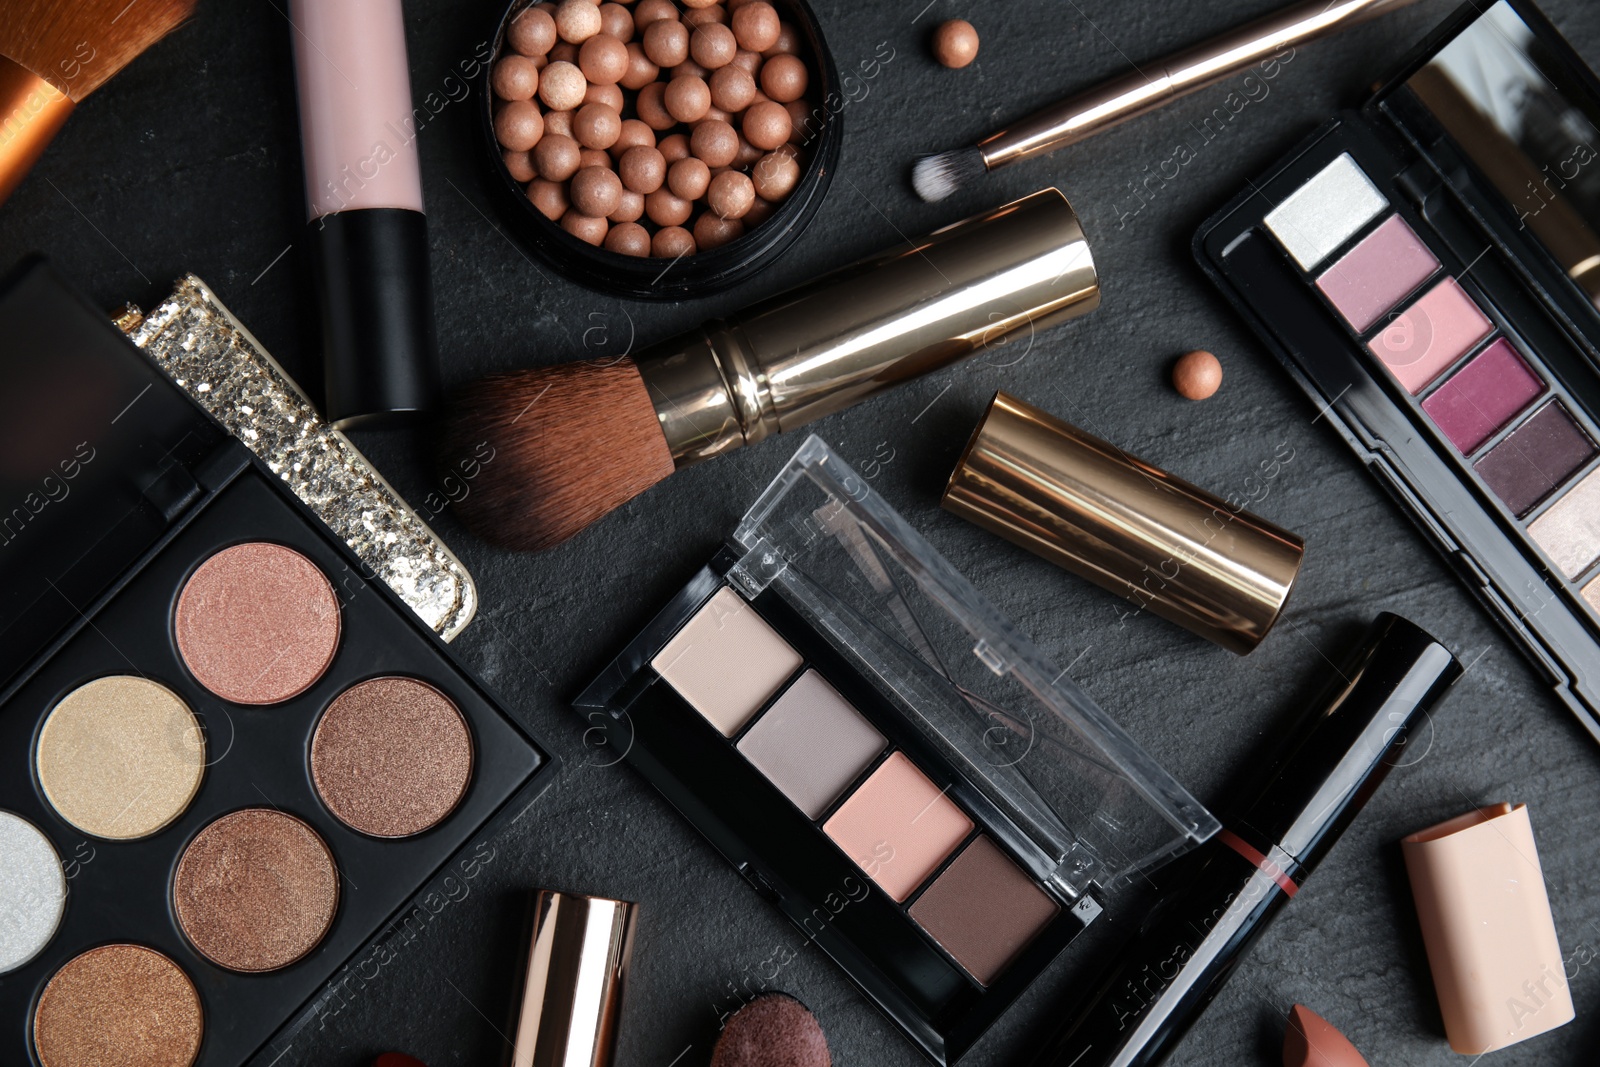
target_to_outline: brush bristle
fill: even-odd
[[[447,413],[441,458],[446,472],[466,487],[453,506],[465,524],[488,542],[519,550],[541,550],[567,540],[601,517],[673,473],[675,467],[642,378],[632,361],[580,362],[490,376],[468,386],[455,397]]]
[[[936,202],[947,197],[984,174],[987,170],[982,153],[979,149],[969,147],[921,157],[913,165],[912,182],[916,191],[926,202]]]
[[[76,103],[84,99],[191,15],[197,0],[24,0],[8,4],[0,31],[0,53],[65,92]]]

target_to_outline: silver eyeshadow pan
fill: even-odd
[[[1345,153],[1335,159],[1265,216],[1264,223],[1284,248],[1304,270],[1312,270],[1389,206],[1387,200],[1349,154]]]

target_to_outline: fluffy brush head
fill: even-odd
[[[633,361],[601,359],[489,376],[465,388],[453,400],[446,415],[441,460],[453,484],[466,483],[454,508],[468,527],[487,541],[513,549],[540,550],[565,541],[604,515],[673,473],[675,467],[647,390]]]
[[[935,202],[943,199],[982,176],[987,169],[980,149],[969,147],[921,157],[913,165],[912,180],[916,192],[927,202]]]
[[[21,0],[6,5],[4,24],[0,28],[0,53],[65,92],[75,102],[80,102],[191,15],[197,0]]]

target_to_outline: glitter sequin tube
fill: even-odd
[[[478,596],[471,576],[444,544],[344,435],[329,425],[283,369],[198,277],[189,273],[179,281],[171,294],[147,315],[131,307],[117,318],[117,324],[194,400],[264,461],[360,558],[368,577],[383,581],[446,641],[452,640],[474,618]]]

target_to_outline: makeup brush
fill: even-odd
[[[196,0],[20,0],[7,4],[0,32],[0,183],[0,203],[4,202],[33,166],[74,107],[189,16]]]
[[[1163,59],[1135,66],[1135,70],[1044,109],[970,147],[923,156],[914,164],[912,178],[915,191],[927,202],[939,201],[994,169],[1051,152],[1084,139],[1218,81],[1298,43],[1330,34],[1411,3],[1415,0],[1306,0]]]
[[[1008,364],[1026,355],[1033,332],[1097,307],[1100,292],[1092,258],[1075,214],[1059,190],[1048,189],[941,230],[885,255],[842,269],[723,321],[714,322],[630,358],[586,361],[496,375],[470,385],[455,398],[446,415],[441,460],[451,472],[472,471],[469,488],[454,506],[467,525],[485,539],[511,548],[540,549],[557,544],[679,469],[792,429],[975,352],[1004,345]]]

